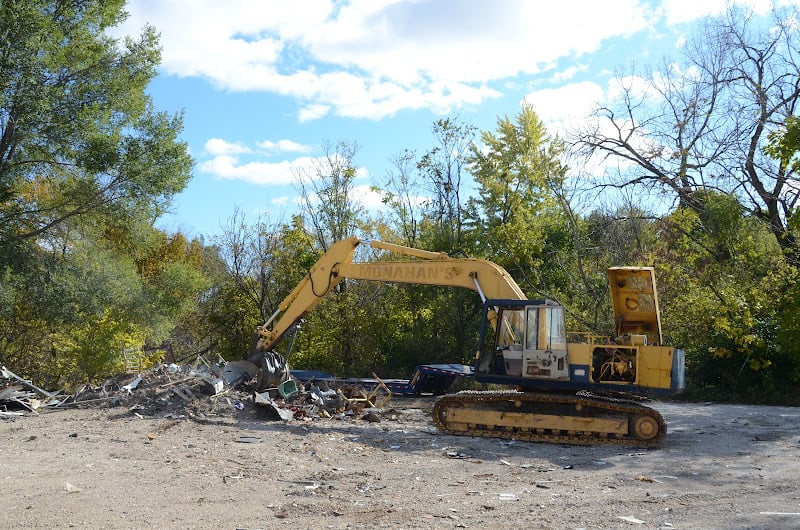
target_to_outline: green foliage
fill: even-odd
[[[155,30],[147,27],[138,41],[128,40],[123,49],[104,32],[124,18],[123,1],[99,0],[75,3],[36,0],[27,2],[4,2],[0,8],[0,48],[4,51],[0,69],[0,171],[0,220],[16,224],[16,237],[34,237],[53,230],[72,217],[119,216],[121,212],[149,212],[152,219],[160,214],[172,195],[185,187],[192,164],[185,144],[176,139],[182,127],[182,116],[170,117],[154,111],[145,89],[155,75],[160,54]]]
[[[387,284],[371,282],[352,282],[343,292],[331,292],[306,319],[297,338],[291,358],[292,367],[320,369],[339,375],[368,377],[376,372],[383,377],[407,377],[416,365],[430,363],[469,362],[478,328],[479,300],[472,291],[409,285]]]
[[[301,200],[301,206],[307,223],[321,249],[326,251],[334,242],[351,237],[361,225],[361,219],[364,212],[363,208],[356,200],[353,189],[357,171],[355,158],[360,148],[356,143],[342,141],[334,147],[326,144],[324,157],[313,162],[310,167],[299,169],[297,184]]]
[[[603,335],[613,335],[615,327],[610,301],[607,269],[612,266],[645,265],[652,264],[650,256],[659,246],[654,220],[637,206],[619,206],[613,211],[594,210],[585,216],[574,218],[573,236],[576,248],[572,256],[563,253],[559,258],[563,265],[558,271],[561,288],[555,297],[568,309],[568,328]]]
[[[8,267],[0,284],[0,291],[8,302],[0,345],[4,360],[30,376],[37,375],[40,381],[63,382],[70,385],[108,375],[121,365],[122,346],[157,345],[167,337],[180,316],[193,307],[197,295],[209,285],[193,261],[180,254],[164,260],[157,274],[143,277],[133,257],[119,250],[101,245],[98,239],[73,239],[70,251],[41,253],[38,262],[41,268],[33,269],[27,274],[15,273]],[[187,241],[181,236],[174,236],[171,241]],[[26,335],[28,340],[19,340]]]
[[[263,323],[260,314],[250,298],[238,285],[230,281],[219,281],[198,304],[197,313],[183,322],[180,328],[182,342],[190,347],[181,347],[175,354],[177,359],[184,359],[193,353],[197,354],[211,352],[226,359],[235,360],[243,358],[252,346],[256,327]]]
[[[376,344],[379,334],[374,331],[387,323],[386,312],[378,302],[383,285],[366,282],[358,282],[350,285],[346,290],[330,292],[308,317],[304,324],[291,358],[292,365],[299,367],[320,367],[333,373],[360,376],[370,376],[372,370],[384,364],[384,359]]]
[[[65,388],[72,389],[84,382],[96,383],[101,379],[109,375],[123,372],[124,366],[122,350],[126,348],[140,348],[144,343],[145,333],[124,317],[120,318],[108,311],[98,315],[90,315],[81,323],[71,328],[69,333],[52,333],[51,337],[54,360],[52,367],[54,373],[61,375],[59,382]]]
[[[315,236],[306,229],[301,217],[294,217],[290,224],[272,225],[261,217],[250,224],[237,214],[231,220],[230,225],[219,239],[214,256],[206,261],[215,263],[213,286],[199,302],[195,314],[191,315],[181,327],[181,336],[184,343],[197,345],[192,349],[197,352],[211,351],[228,360],[244,358],[255,344],[255,328],[264,323],[318,259],[320,251],[315,245]],[[203,340],[190,337],[203,334]]]
[[[375,229],[382,239],[415,248],[429,249],[454,255],[475,255],[477,232],[474,225],[477,216],[473,202],[470,198],[474,182],[469,167],[470,152],[477,128],[455,117],[436,120],[432,125],[433,145],[422,154],[406,149],[394,158],[394,167],[389,170],[384,188],[374,190],[381,193],[388,212],[381,215],[380,222],[375,225]]]
[[[772,131],[768,135],[769,144],[764,148],[764,152],[773,158],[780,161],[785,171],[796,173],[800,172],[800,136],[800,117],[792,115],[787,117],[784,128]]]
[[[156,32],[148,26],[138,39],[119,43],[106,32],[125,18],[123,0],[91,0],[80,2],[33,1],[0,3],[0,227],[0,291],[5,303],[0,335],[0,357],[21,372],[45,382],[70,384],[97,378],[119,368],[121,346],[158,343],[168,336],[177,319],[191,307],[198,293],[209,285],[199,270],[199,242],[188,243],[180,234],[169,237],[151,226],[189,179],[192,162],[185,143],[179,140],[183,118],[155,111],[145,88],[156,74],[160,55]]]
[[[687,353],[687,368],[690,385],[689,394],[707,398],[742,400],[754,402],[785,402],[786,392],[800,382],[800,358],[792,355],[794,340],[782,323],[790,299],[796,270],[786,262],[774,236],[758,221],[746,216],[734,197],[720,194],[705,194],[703,211],[681,209],[663,220],[660,231],[661,243],[659,259],[663,264],[658,273],[663,292],[665,332],[673,343],[683,345]]]
[[[484,242],[480,250],[480,256],[493,261],[506,268],[530,296],[556,293],[560,282],[553,273],[558,270],[555,262],[574,247],[555,190],[562,188],[566,169],[561,161],[563,146],[561,141],[548,135],[545,126],[531,107],[526,104],[513,121],[506,116],[498,119],[496,132],[481,132],[482,146],[473,146],[470,162],[478,189],[478,198],[474,200],[477,225],[478,239]]]

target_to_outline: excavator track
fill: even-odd
[[[657,447],[666,435],[666,423],[659,412],[636,401],[599,395],[584,391],[577,393],[547,393],[527,391],[463,391],[458,393],[444,396],[438,400],[433,409],[433,419],[439,429],[450,434],[503,438],[530,441],[581,445],[612,444],[640,447]]]

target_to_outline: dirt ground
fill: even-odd
[[[214,414],[146,416],[124,406],[60,410],[0,422],[0,477],[3,494],[0,522],[1,528],[214,528],[218,529],[429,528],[508,528],[587,529],[644,528],[679,529],[800,528],[800,409],[702,404],[655,403],[670,427],[662,448],[644,450],[613,446],[582,447],[442,435],[428,418],[434,399],[395,399],[370,422],[359,418],[265,421],[249,402],[241,412],[225,401]]]

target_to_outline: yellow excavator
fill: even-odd
[[[666,422],[656,410],[643,404],[642,396],[649,394],[676,394],[685,390],[684,351],[662,344],[660,316],[653,267],[615,267],[608,270],[617,332],[613,338],[566,331],[564,308],[553,300],[528,300],[513,278],[501,266],[485,260],[454,258],[447,255],[374,240],[353,238],[334,243],[263,325],[257,328],[259,339],[252,358],[270,378],[285,378],[288,371],[285,358],[273,350],[280,340],[292,334],[303,317],[340,282],[347,279],[462,287],[476,291],[483,301],[483,318],[474,358],[474,379],[479,382],[510,387],[501,391],[464,391],[440,397],[433,408],[434,423],[446,433],[560,443],[584,444],[611,443],[638,446],[656,446],[666,435]],[[408,257],[403,260],[353,262],[357,250],[360,245]]]

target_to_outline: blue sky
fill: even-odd
[[[308,167],[314,157],[321,156],[326,142],[355,141],[360,147],[356,159],[360,169],[361,200],[369,207],[377,203],[368,186],[383,184],[393,156],[407,149],[426,150],[433,145],[431,126],[436,119],[455,116],[484,130],[494,130],[498,116],[516,116],[523,101],[530,103],[552,132],[562,134],[583,121],[594,105],[613,96],[616,74],[634,64],[639,69],[675,56],[702,17],[723,12],[726,0],[562,0],[555,2],[507,0],[130,0],[126,8],[130,16],[119,32],[136,36],[147,22],[161,34],[162,65],[149,90],[159,111],[185,111],[184,138],[196,162],[191,183],[174,201],[172,213],[160,220],[159,227],[193,236],[211,236],[220,232],[237,208],[251,219],[262,213],[272,222],[286,221],[296,209],[297,191],[292,183],[299,168]],[[737,1],[762,13],[769,9],[769,0]]]

